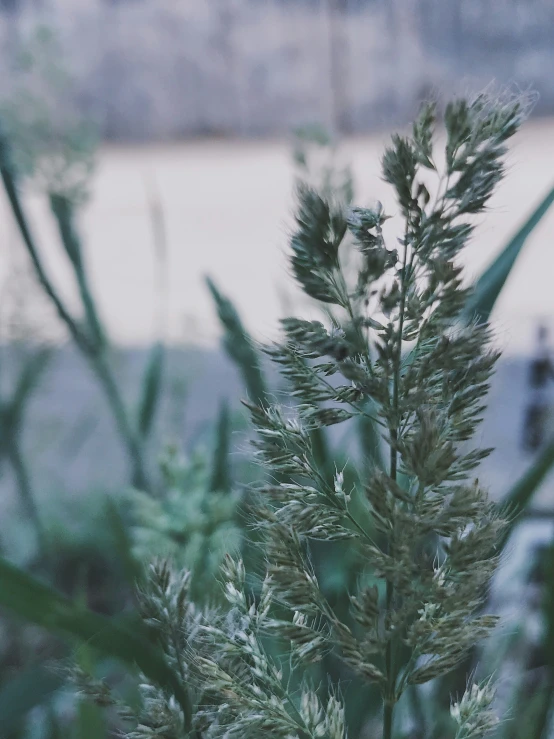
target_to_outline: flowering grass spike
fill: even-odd
[[[382,737],[391,739],[395,730],[395,708],[405,692],[444,675],[457,666],[497,622],[482,612],[483,596],[497,564],[497,542],[504,523],[474,474],[488,451],[473,443],[497,357],[488,325],[467,320],[464,311],[470,290],[464,284],[461,255],[502,174],[507,142],[527,114],[521,99],[499,100],[483,95],[449,104],[445,111],[446,146],[438,152],[435,143],[435,106],[425,104],[409,136],[395,135],[382,160],[383,179],[395,190],[398,214],[386,214],[380,203],[371,208],[345,206],[345,198],[301,183],[291,251],[291,269],[304,291],[324,304],[327,323],[287,317],[282,323],[283,341],[265,349],[289,382],[291,406],[248,405],[257,430],[256,453],[270,481],[261,488],[256,524],[262,533],[266,573],[260,593],[250,594],[242,561],[228,558],[223,571],[228,610],[204,611],[187,603],[186,578],[173,582],[165,569],[154,571],[140,599],[149,622],[157,626],[168,660],[180,671],[188,700],[180,703],[153,685],[145,695],[153,717],[166,717],[163,729],[141,717],[133,738],[274,737],[280,739],[345,739],[348,734],[348,685],[363,682],[375,686],[381,695]],[[333,478],[322,472],[313,450],[314,429],[368,418],[381,432],[384,464],[363,459],[354,482],[338,468]],[[330,601],[323,589],[314,551],[322,546],[354,553],[358,576],[346,609]],[[451,711],[452,737],[477,739],[493,728],[491,685],[471,687]],[[329,660],[341,660],[345,684],[309,682],[315,666],[329,665]]]

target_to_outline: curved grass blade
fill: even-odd
[[[477,281],[475,288],[466,306],[465,316],[469,320],[475,317],[480,321],[487,321],[506,281],[528,237],[554,203],[554,187],[546,195],[531,215],[494,261]],[[537,490],[554,464],[554,440],[552,440],[539,455],[535,462],[516,483],[504,498],[502,505],[509,513],[510,518],[500,544],[501,548],[505,545],[520,516],[532,499]]]
[[[554,202],[554,188],[552,188],[522,226],[492,263],[475,283],[475,288],[466,305],[465,313],[467,320],[476,319],[480,322],[484,322],[488,320],[503,287],[527,239]]]
[[[56,194],[50,194],[50,207],[58,226],[61,242],[73,268],[84,310],[91,344],[98,350],[107,345],[107,335],[100,318],[96,302],[90,288],[87,271],[84,264],[82,244],[75,225],[74,212],[74,205],[67,196]]]
[[[143,438],[147,438],[151,431],[156,411],[162,394],[163,374],[165,359],[165,349],[163,337],[165,336],[168,310],[167,237],[167,231],[164,213],[159,195],[152,183],[148,189],[148,198],[152,227],[154,252],[156,268],[157,316],[156,320],[158,340],[152,350],[146,368],[142,385],[142,393],[139,405],[138,422],[139,432]]]
[[[73,317],[65,305],[46,272],[21,201],[15,170],[12,163],[10,144],[0,124],[0,173],[8,201],[21,236],[33,265],[40,284],[54,305],[61,320],[65,323],[76,343],[86,351],[89,347],[88,340],[77,321]]]
[[[215,443],[212,462],[212,471],[210,485],[210,490],[224,492],[229,492],[231,488],[231,478],[229,466],[230,439],[231,425],[228,405],[224,400],[221,405],[217,422]]]
[[[516,483],[502,501],[501,505],[507,512],[509,519],[499,546],[503,548],[521,515],[529,504],[538,489],[554,465],[554,439],[552,439],[539,454],[532,465]]]

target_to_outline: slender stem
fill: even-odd
[[[316,464],[308,462],[310,472],[313,476],[321,485],[323,493],[333,505],[336,505],[334,492],[328,483],[319,471]],[[349,511],[346,507],[342,511],[345,517],[351,522],[364,538],[366,538],[371,545],[377,547],[376,543],[371,536]]]
[[[400,370],[402,355],[402,342],[406,296],[406,279],[408,252],[408,247],[405,242],[401,278],[401,297],[397,340],[394,355],[393,396],[392,400],[393,412],[393,424],[391,429],[390,466],[390,476],[393,481],[397,481],[398,465],[398,453],[397,449],[399,421],[398,417],[400,385]],[[385,657],[387,678],[387,689],[385,697],[383,717],[383,739],[392,739],[394,708],[396,701],[396,680],[394,647],[393,638],[388,638]],[[394,602],[394,584],[387,579],[386,588],[386,609],[387,617],[391,610]]]
[[[82,248],[73,217],[73,207],[69,199],[62,196],[50,195],[50,207],[56,219],[61,240],[72,265],[84,310],[86,319],[94,344],[102,347],[105,342],[105,331],[97,311],[96,305],[88,283],[87,274],[83,260]]]
[[[149,485],[144,467],[142,445],[136,430],[131,423],[128,411],[122,399],[120,391],[106,358],[106,332],[99,317],[93,297],[89,287],[82,254],[82,248],[73,221],[73,212],[71,204],[67,199],[51,196],[51,208],[57,220],[60,237],[72,264],[85,314],[86,321],[91,336],[90,347],[83,348],[104,389],[120,432],[125,442],[131,462],[133,484],[147,490]]]
[[[384,706],[383,727],[383,739],[391,739],[392,737],[393,716],[394,704],[387,699]]]
[[[43,555],[46,556],[48,552],[48,546],[46,533],[42,522],[34,496],[32,488],[30,474],[18,441],[13,438],[6,440],[6,450],[7,456],[13,469],[20,498],[25,509],[35,528],[39,547]]]

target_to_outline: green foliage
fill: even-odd
[[[549,210],[554,200],[554,189],[551,189],[519,229],[475,283],[467,299],[464,312],[465,320],[488,321],[492,311],[506,283],[527,240]],[[341,193],[343,202],[348,203],[353,199],[353,178],[349,168],[338,169],[335,163],[335,153],[328,135],[318,128],[299,130],[295,141],[294,158],[299,170],[298,179],[299,185],[308,184],[321,195],[330,192]],[[506,543],[511,533],[554,463],[554,447],[548,444],[531,467],[504,497],[503,504],[510,518],[502,536],[502,543]],[[378,432],[371,418],[362,415],[359,419],[359,439],[364,459],[370,463],[381,464]],[[432,170],[429,132],[427,125],[433,106],[426,106],[413,131],[420,163]],[[314,165],[314,153],[324,156],[324,167]]]
[[[105,334],[89,284],[87,272],[85,266],[82,244],[75,223],[75,202],[63,194],[50,193],[49,197],[50,203],[50,208],[58,227],[61,244],[70,262],[76,278],[86,319],[85,325],[81,328],[86,335],[86,345],[97,354],[104,350],[107,340]]]
[[[383,159],[384,178],[394,187],[405,224],[400,253],[386,246],[383,227],[386,218],[381,208],[341,210],[307,187],[299,188],[299,212],[291,259],[297,280],[308,294],[334,306],[345,316],[328,327],[320,322],[284,319],[285,341],[267,350],[280,365],[299,404],[295,409],[249,406],[261,438],[257,443],[261,462],[278,475],[293,475],[303,482],[264,487],[270,502],[264,510],[267,533],[268,573],[277,597],[291,610],[321,623],[310,644],[315,656],[337,647],[343,661],[363,679],[376,682],[382,691],[384,736],[391,736],[393,709],[407,687],[429,681],[453,669],[495,621],[476,613],[484,587],[495,567],[494,545],[502,525],[483,491],[467,478],[488,450],[465,448],[477,428],[483,408],[482,402],[497,355],[486,346],[490,340],[487,326],[472,324],[464,329],[458,325],[468,293],[462,286],[458,257],[474,227],[466,216],[481,212],[501,175],[505,140],[515,129],[522,113],[517,102],[497,107],[481,96],[470,105],[459,102],[447,107],[447,172],[439,175],[434,202],[418,176],[421,166],[436,171],[428,148],[432,135],[430,108],[425,108],[411,139],[395,136]],[[338,472],[333,487],[325,483],[314,461],[310,437],[312,428],[342,423],[364,413],[363,398],[370,397],[378,408],[377,423],[381,426],[390,451],[390,470],[373,469],[365,484],[357,483],[365,491],[376,534],[369,532],[349,508],[353,495]],[[309,539],[331,541],[356,538],[365,564],[384,585],[384,591],[373,587],[352,594],[352,625],[340,620],[321,592],[309,555]],[[339,252],[348,229],[359,252],[358,281],[350,287],[342,269]],[[406,476],[407,487],[398,485],[399,472]],[[472,713],[487,713],[484,703]]]
[[[147,438],[151,433],[156,410],[159,404],[163,382],[163,372],[165,356],[165,351],[163,345],[158,341],[151,350],[143,380],[142,387],[141,398],[139,403],[138,422],[138,427],[142,437]]]
[[[14,217],[40,286],[57,311],[58,316],[67,328],[76,345],[90,365],[108,402],[122,440],[127,450],[131,464],[133,483],[145,489],[152,489],[147,471],[144,452],[144,440],[140,429],[127,408],[113,370],[107,350],[107,332],[102,324],[89,286],[83,261],[82,251],[73,220],[75,204],[66,194],[50,193],[50,204],[58,225],[62,244],[73,269],[79,290],[85,321],[73,315],[48,275],[31,229],[19,192],[17,171],[14,165],[12,146],[5,135],[0,131],[0,171],[5,189]],[[148,414],[153,415],[156,397],[153,393],[149,400],[151,411],[146,410],[140,421],[148,420]],[[149,386],[155,389],[156,383],[147,378]],[[158,382],[156,373],[152,372],[154,379]]]
[[[383,159],[383,178],[394,188],[402,218],[402,236],[389,248],[383,208],[352,208],[301,184],[296,228],[291,245],[292,270],[304,291],[334,310],[325,323],[292,317],[282,320],[283,340],[265,349],[287,381],[294,405],[269,405],[265,394],[247,404],[257,430],[256,455],[269,480],[260,486],[255,518],[266,562],[266,578],[254,597],[248,590],[243,562],[227,558],[222,571],[228,608],[215,611],[193,605],[190,574],[173,575],[167,565],[155,565],[140,592],[143,618],[157,628],[169,665],[176,666],[189,703],[178,705],[152,682],[144,686],[144,704],[128,736],[141,739],[157,733],[169,737],[258,737],[262,731],[273,737],[344,739],[348,729],[348,697],[340,685],[353,681],[378,689],[384,739],[392,739],[395,708],[409,690],[451,672],[492,629],[497,618],[481,613],[482,599],[497,564],[497,545],[504,523],[473,474],[489,450],[473,446],[496,357],[488,325],[462,321],[468,294],[458,259],[474,228],[472,217],[482,211],[502,175],[506,141],[517,129],[524,115],[519,100],[501,102],[480,96],[470,103],[461,100],[446,107],[446,171],[439,171],[434,164],[434,110],[426,105],[410,137],[395,136]],[[373,465],[348,481],[339,467],[328,480],[314,454],[313,432],[335,424],[352,423],[361,416],[372,417],[388,451],[387,466]],[[483,737],[496,722],[490,708],[494,692],[489,682],[471,685],[450,710],[458,739]],[[348,611],[331,602],[321,585],[313,554],[321,542],[339,557],[346,548],[353,556],[356,579],[351,585]],[[108,705],[106,687],[85,680],[85,692]],[[220,301],[237,337],[245,335],[234,311]],[[355,279],[343,269],[342,252],[348,250],[356,262]],[[323,665],[326,677],[316,689],[308,680],[316,665]],[[281,659],[267,638],[282,642],[286,656]]]
[[[466,315],[469,320],[476,319],[482,321],[487,321],[506,281],[509,276],[520,253],[528,238],[547,212],[554,202],[554,188],[552,188],[514,236],[510,240],[498,256],[479,278],[475,284],[473,292],[466,303]]]
[[[215,302],[219,318],[225,329],[223,340],[224,347],[241,372],[246,389],[251,400],[256,403],[263,403],[267,392],[265,379],[262,370],[259,356],[248,333],[244,327],[238,313],[230,300],[221,293],[211,279],[207,278],[206,282]]]
[[[159,497],[130,492],[131,537],[119,509],[110,505],[107,522],[128,581],[138,581],[143,620],[154,631],[165,662],[141,631],[88,613],[17,572],[0,569],[6,592],[0,602],[33,621],[75,636],[142,668],[143,709],[138,713],[113,697],[105,685],[81,675],[81,686],[87,697],[80,705],[76,731],[80,737],[104,732],[89,698],[119,710],[123,720],[134,724],[129,737],[214,737],[219,736],[338,737],[358,735],[367,716],[382,706],[385,738],[391,736],[393,708],[404,695],[412,700],[410,715],[417,718],[418,685],[458,664],[494,621],[479,612],[485,587],[516,516],[503,528],[496,511],[468,477],[487,450],[470,449],[496,355],[487,349],[488,330],[467,318],[487,319],[525,241],[554,199],[552,191],[470,292],[462,288],[458,257],[473,229],[472,215],[481,212],[502,172],[503,148],[522,117],[517,103],[496,104],[481,96],[470,105],[462,101],[447,107],[446,172],[437,172],[433,148],[434,109],[426,105],[409,137],[395,137],[383,160],[384,177],[395,189],[404,226],[398,245],[388,246],[397,235],[381,208],[352,208],[351,173],[325,163],[319,170],[312,162],[329,145],[324,136],[304,135],[297,149],[299,205],[291,248],[291,268],[306,295],[322,303],[321,321],[284,320],[284,342],[267,349],[289,386],[293,407],[269,407],[268,383],[261,355],[231,302],[208,280],[225,333],[224,346],[241,371],[260,438],[258,449],[269,482],[262,487],[255,537],[262,536],[269,575],[260,591],[257,578],[251,594],[240,562],[227,561],[223,572],[229,609],[211,609],[218,596],[210,586],[228,550],[237,550],[244,540],[239,524],[239,496],[231,493],[230,452],[231,417],[225,403],[220,409],[212,457],[201,452],[184,461],[171,452],[163,463],[165,489]],[[0,168],[12,209],[41,284],[100,379],[134,463],[136,484],[149,488],[141,463],[163,387],[163,344],[155,344],[146,366],[134,415],[125,407],[107,358],[108,338],[89,287],[75,216],[84,188],[59,168],[47,190],[63,248],[76,276],[84,318],[72,316],[47,276],[20,199],[17,177],[31,172],[19,159],[13,126],[3,118],[12,142],[0,141]],[[461,739],[482,736],[492,724],[490,684],[470,687],[451,712]],[[550,446],[509,495],[510,513],[522,511],[554,461]],[[356,429],[363,452],[362,464],[355,466],[348,449],[332,449],[326,427],[337,424]],[[157,564],[146,579],[139,560],[169,555],[183,576]],[[29,706],[49,695],[38,690],[27,697]],[[546,723],[551,694],[540,693]],[[383,445],[390,459],[380,459]]]
[[[127,406],[111,360],[108,334],[90,287],[85,259],[76,221],[79,208],[87,196],[95,149],[92,138],[86,136],[85,125],[78,121],[72,123],[63,101],[54,95],[42,99],[44,84],[39,84],[33,92],[24,91],[6,102],[0,112],[0,171],[8,200],[39,284],[75,343],[89,364],[107,400],[130,461],[132,483],[151,492],[155,484],[150,478],[146,457],[146,442],[151,430],[163,383],[163,347],[161,341],[153,348],[140,391],[136,417]],[[78,287],[82,317],[73,313],[49,276],[22,200],[20,190],[21,181],[30,177],[47,198],[58,229],[61,244],[74,275]],[[61,54],[51,35],[42,29],[37,39],[38,53],[30,52],[26,63],[38,74],[55,83],[57,93],[64,93],[68,82],[61,66]],[[160,207],[152,208],[156,251],[159,263],[165,263],[165,233]],[[158,290],[163,293],[163,284],[158,284]]]
[[[171,558],[177,566],[187,569],[192,573],[192,586],[195,596],[200,595],[200,599],[212,597],[215,589],[211,586],[227,551],[237,551],[241,543],[241,532],[239,524],[239,496],[222,486],[214,487],[213,482],[224,479],[220,475],[221,469],[214,477],[215,467],[210,468],[209,457],[198,450],[189,460],[181,457],[174,448],[169,448],[160,462],[164,479],[164,494],[156,498],[140,491],[131,490],[128,494],[131,505],[132,525],[132,535],[135,555],[141,561],[148,561],[161,556]],[[216,443],[219,448],[217,456],[221,454],[221,439]],[[222,460],[216,462],[221,466]]]

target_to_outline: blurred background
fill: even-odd
[[[531,731],[525,718],[514,725],[512,736],[546,736],[554,690],[554,655],[546,657],[543,563],[552,546],[554,507],[554,399],[549,330],[554,331],[554,207],[554,4],[549,0],[147,0],[0,0],[0,152],[4,184],[0,200],[0,541],[3,556],[99,611],[112,614],[129,605],[129,578],[122,564],[122,534],[136,557],[178,546],[186,563],[213,579],[220,551],[241,541],[234,494],[255,477],[249,455],[240,397],[263,398],[279,383],[252,343],[275,336],[279,318],[293,311],[314,314],[289,277],[286,258],[295,180],[309,153],[351,173],[358,205],[380,199],[392,214],[396,205],[380,177],[380,157],[391,132],[409,125],[422,100],[448,98],[504,86],[538,93],[532,116],[509,151],[508,174],[466,255],[469,276],[477,281],[491,263],[504,269],[492,316],[503,358],[493,384],[481,442],[496,449],[482,470],[495,500],[514,499],[523,511],[492,597],[498,610],[507,614],[512,660],[519,660],[518,702],[535,693],[541,695],[540,725]],[[36,666],[66,653],[60,642],[6,613],[0,628],[0,737],[80,736],[90,717],[57,683],[37,683]],[[348,458],[353,441],[339,434],[332,439]],[[13,695],[36,695],[14,709]]]

